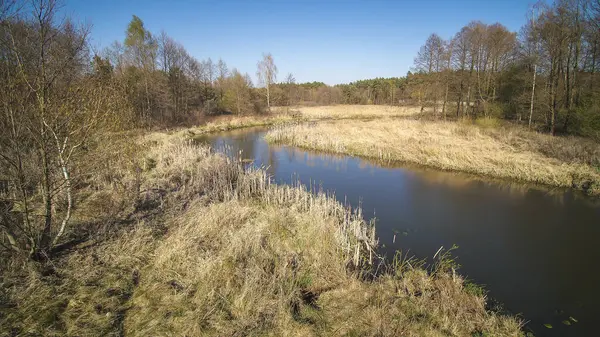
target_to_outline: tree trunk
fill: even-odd
[[[50,176],[48,159],[48,155],[44,143],[40,149],[42,160],[42,191],[44,210],[44,225],[38,247],[32,247],[34,254],[46,252],[50,246],[50,239],[52,223],[52,202],[50,190]]]
[[[466,107],[464,109],[464,115],[469,116],[469,111],[471,103],[470,101],[471,97],[471,85],[469,84],[467,91],[466,103]]]
[[[569,112],[570,108],[571,96],[572,89],[571,76],[571,64],[570,66],[571,60],[572,45],[570,42],[568,47],[566,63],[565,76],[565,91],[564,96],[565,94],[564,105],[566,106],[567,110],[567,117],[565,121],[568,119]]]
[[[423,114],[424,110],[424,104],[425,104],[424,100],[422,96],[423,96],[422,90],[420,88],[419,93],[419,97],[420,113]]]
[[[268,110],[269,114],[271,112],[270,103],[270,91],[269,84],[267,81],[266,88],[266,92],[267,100]]]
[[[52,200],[50,184],[50,167],[47,149],[48,143],[48,132],[45,121],[46,109],[46,90],[43,86],[38,94],[38,100],[40,115],[40,130],[39,149],[42,163],[42,194],[44,214],[44,225],[39,242],[38,247],[31,247],[31,251],[37,259],[43,257],[39,254],[44,254],[50,248],[50,239],[52,223]],[[46,84],[45,71],[44,66],[42,66],[42,83]]]
[[[528,127],[531,131],[532,123],[532,119],[534,107],[534,103],[535,91],[536,80],[537,64],[534,64],[533,79],[532,87],[532,91],[530,105],[530,111],[529,116]]]
[[[590,91],[593,92],[594,86],[594,79],[596,63],[597,42],[598,41],[594,41],[594,44],[592,50],[592,66],[590,74]]]
[[[448,97],[449,89],[449,85],[448,81],[446,81],[446,85],[444,99],[442,108],[442,112],[444,121],[446,120],[446,108]]]
[[[579,40],[575,44],[575,53],[573,59],[574,64],[572,71],[571,79],[572,83],[570,87],[569,99],[568,104],[567,115],[563,127],[564,131],[567,132],[573,108],[575,101],[576,92],[578,97],[579,90],[577,90],[577,81],[578,77],[577,74],[579,66],[579,62],[580,46],[581,41],[578,34],[577,39]],[[566,66],[569,67],[569,64]]]
[[[150,112],[150,104],[149,91],[148,84],[147,73],[144,77],[145,90],[147,107],[146,114],[145,118],[147,123],[149,122]]]
[[[457,102],[456,118],[460,118],[460,112],[462,104],[462,103],[463,83],[461,79],[459,94]]]
[[[555,81],[556,83],[555,77],[557,77],[555,68],[557,68],[554,58],[551,63],[550,83],[551,97],[551,104],[550,129],[551,133],[554,137],[555,133],[555,119],[557,99],[556,100],[557,92]]]
[[[464,111],[465,113],[466,111],[466,116],[469,116],[469,110],[471,106],[471,95],[472,81],[472,77],[474,69],[475,60],[472,55],[471,60],[471,61],[468,79],[468,87],[467,92],[466,107]]]
[[[52,244],[56,245],[61,236],[62,236],[67,225],[70,220],[73,203],[72,192],[72,187],[71,183],[70,174],[67,167],[67,164],[64,159],[63,154],[64,146],[62,150],[59,154],[59,163],[60,163],[66,188],[67,200],[68,204],[65,216],[62,221],[59,231],[55,237]]]

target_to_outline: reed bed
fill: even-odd
[[[393,117],[408,117],[420,115],[420,107],[414,106],[397,106],[375,105],[332,105],[330,106],[300,107],[296,107],[292,109],[297,114],[307,119],[315,120],[326,119],[367,119]]]
[[[274,113],[272,114],[243,116],[225,117],[210,121],[205,124],[195,127],[186,129],[179,131],[180,136],[198,136],[209,133],[228,131],[242,128],[264,126],[276,125],[288,123],[300,120],[297,116],[279,113]]]
[[[364,157],[386,162],[407,162],[444,170],[459,171],[498,178],[502,178],[561,187],[572,187],[597,196],[600,192],[600,172],[598,168],[598,144],[590,144],[591,141],[573,138],[561,139],[526,131],[512,127],[489,129],[484,129],[474,125],[452,122],[440,122],[392,119],[381,119],[370,121],[344,121],[274,128],[265,136],[269,142],[289,144],[303,148]]]
[[[155,161],[155,168],[150,172],[147,189],[169,189],[173,195],[184,193],[183,199],[196,195],[212,201],[252,201],[263,205],[303,212],[314,213],[323,218],[333,218],[337,224],[336,238],[346,257],[345,263],[353,262],[355,266],[359,266],[361,257],[367,256],[372,263],[373,252],[377,245],[374,224],[365,222],[360,209],[352,210],[340,204],[322,190],[311,194],[304,185],[299,184],[292,186],[272,184],[265,170],[250,168],[246,169],[243,164],[223,155],[213,154],[209,147],[196,145],[192,141],[176,138],[151,149],[148,156]]]
[[[294,124],[301,122],[337,119],[367,119],[393,117],[408,117],[420,115],[420,107],[408,106],[394,106],[374,105],[370,106],[362,105],[335,105],[333,106],[326,106],[306,107],[302,106],[294,107],[273,107],[271,113],[260,115],[234,116],[222,116],[196,127],[183,129],[177,133],[181,136],[198,136],[209,133],[228,131],[236,129],[251,127]]]

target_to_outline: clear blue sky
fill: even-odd
[[[190,54],[199,59],[212,58],[215,62],[220,56],[231,68],[236,67],[254,77],[257,62],[263,52],[271,52],[279,69],[279,81],[289,72],[293,73],[298,82],[317,81],[334,84],[375,77],[404,76],[411,66],[415,55],[430,33],[437,33],[444,38],[449,38],[471,20],[480,20],[486,23],[500,22],[513,31],[518,31],[525,20],[530,0],[382,1],[318,1],[314,0],[274,1],[209,1],[103,0],[99,1],[81,0],[62,0],[66,3],[61,11],[81,21],[92,24],[92,45],[99,48],[106,47],[116,40],[123,41],[125,29],[133,14],[139,16],[152,33],[157,34],[162,30],[184,45]]]

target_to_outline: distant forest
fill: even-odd
[[[178,123],[196,120],[201,115],[224,113],[252,114],[266,112],[270,106],[347,104],[419,105],[439,118],[465,118],[490,117],[512,120],[542,131],[569,133],[598,137],[600,128],[600,86],[598,73],[600,50],[600,0],[560,0],[551,5],[540,3],[532,6],[525,25],[517,32],[512,32],[500,23],[488,24],[477,21],[470,22],[453,36],[445,40],[434,32],[425,42],[416,56],[413,67],[406,76],[360,80],[350,83],[330,86],[320,82],[297,83],[291,73],[278,80],[274,57],[266,53],[259,65],[268,59],[272,71],[258,83],[252,83],[250,76],[230,67],[222,60],[197,60],[186,52],[185,48],[164,32],[154,35],[146,30],[141,19],[134,17],[126,31],[124,42],[117,42],[93,58],[93,73],[114,86],[121,86],[134,118],[145,123]]]
[[[89,47],[89,27],[78,25],[70,20],[56,17],[55,1],[41,1],[43,7],[17,6],[18,2],[3,1],[0,10],[0,54],[3,100],[9,105],[30,104],[19,99],[44,96],[43,108],[53,110],[52,104],[70,105],[94,97],[97,119],[122,128],[195,124],[204,116],[224,113],[253,114],[268,112],[271,106],[350,104],[418,105],[438,118],[491,117],[513,120],[552,133],[561,132],[597,136],[600,129],[600,86],[598,73],[600,30],[600,0],[560,0],[551,5],[537,4],[531,7],[526,24],[517,32],[512,32],[500,23],[488,24],[477,21],[469,23],[453,36],[445,39],[434,33],[427,39],[415,59],[413,68],[405,76],[359,80],[351,83],[330,86],[320,82],[297,83],[292,73],[277,77],[276,57],[264,53],[257,64],[258,82],[254,84],[249,74],[242,73],[222,60],[199,60],[190,55],[183,46],[165,32],[149,32],[141,18],[134,16],[124,31],[123,39],[99,52]]]
[[[517,32],[510,32],[504,25],[497,23],[489,25],[478,21],[473,21],[465,26],[451,38],[445,40],[436,34],[431,34],[415,58],[413,68],[406,77],[365,80],[330,87],[314,83],[300,85],[299,94],[294,97],[294,102],[321,104],[341,103],[346,104],[417,104],[432,111],[437,118],[483,117],[508,119],[522,123],[542,131],[572,133],[599,138],[600,134],[600,78],[598,74],[600,53],[600,0],[560,0],[551,5],[535,4],[528,15],[528,23]]]

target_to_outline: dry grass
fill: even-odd
[[[161,243],[154,254],[155,258],[143,271],[139,291],[135,291],[132,303],[135,309],[129,311],[126,320],[126,333],[141,335],[181,335],[196,336],[204,334],[225,335],[247,334],[252,335],[271,334],[275,335],[290,334],[303,335],[311,329],[295,319],[294,305],[301,306],[306,293],[318,293],[343,282],[346,277],[344,265],[340,261],[335,236],[336,226],[334,218],[326,217],[324,221],[318,211],[304,213],[273,206],[260,206],[238,200],[205,206],[197,204],[176,220],[177,226]],[[156,320],[156,317],[171,317],[172,319]]]
[[[405,272],[400,276],[383,276],[374,285],[358,281],[349,282],[338,288],[323,295],[321,301],[330,332],[336,335],[354,336],[519,336],[519,321],[485,311],[485,298],[465,291],[464,281],[460,277],[445,273],[433,278],[424,271],[412,269]]]
[[[395,106],[373,105],[335,105],[333,106],[299,107],[292,109],[295,111],[301,116],[307,119],[313,120],[328,119],[366,119],[388,117],[402,117],[415,116],[420,113],[420,108],[412,106]]]
[[[273,125],[282,124],[292,122],[299,119],[290,115],[275,113],[274,114],[239,116],[218,118],[198,127],[185,129],[183,132],[188,134],[195,135],[233,130],[236,129],[249,127]]]
[[[297,122],[313,121],[333,119],[368,119],[388,117],[407,117],[419,115],[420,107],[393,106],[373,105],[369,106],[363,105],[337,105],[335,106],[299,107],[273,107],[271,114],[240,116],[222,116],[214,118],[204,124],[197,127],[184,129],[179,131],[180,135],[189,136],[197,136],[208,133],[220,132],[249,127],[277,125],[282,125]]]
[[[348,121],[276,128],[268,133],[267,139],[272,142],[280,142],[305,148],[366,157],[388,162],[395,161],[414,163],[445,170],[460,171],[500,178],[505,178],[554,186],[579,188],[591,194],[600,194],[600,173],[597,167],[599,155],[598,144],[585,140],[573,138],[565,139],[529,132],[518,128],[486,129],[462,123],[427,122],[414,120],[380,119],[372,121]]]
[[[53,261],[48,272],[41,274],[31,268],[1,275],[0,335],[91,336],[105,335],[176,336],[270,335],[303,336],[319,335],[416,336],[467,336],[474,335],[521,336],[519,320],[485,311],[485,297],[466,290],[463,280],[449,269],[439,269],[434,274],[405,264],[390,267],[389,272],[368,281],[361,277],[368,269],[376,243],[373,226],[363,220],[359,210],[352,212],[325,194],[313,194],[299,187],[271,185],[264,170],[244,171],[239,164],[174,135],[154,134],[141,139],[140,147],[146,149],[136,158],[145,162],[141,175],[122,172],[123,186],[139,184],[140,195],[135,202],[134,224],[94,242],[87,242]],[[122,193],[117,189],[104,193]]]

